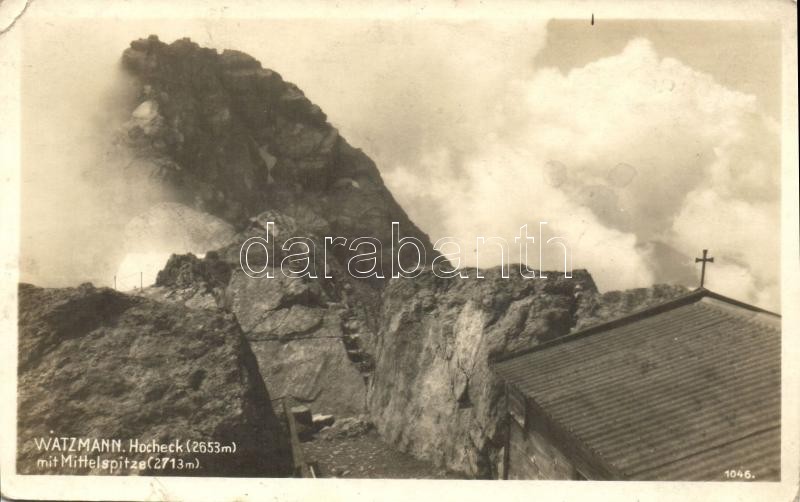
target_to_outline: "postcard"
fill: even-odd
[[[449,500],[583,500],[793,500],[799,490],[798,393],[798,211],[796,3],[785,2],[405,2],[273,3],[204,1],[191,4],[35,0],[0,5],[2,80],[2,396],[2,496],[10,500]]]

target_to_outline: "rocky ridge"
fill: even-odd
[[[22,283],[19,288],[18,439],[17,471],[22,474],[110,474],[187,475],[187,471],[171,470],[158,471],[122,469],[112,472],[101,468],[65,470],[64,466],[38,467],[36,460],[47,456],[35,448],[35,438],[64,437],[120,439],[126,449],[129,439],[167,443],[175,440],[218,441],[224,444],[237,443],[236,454],[198,454],[200,465],[191,475],[220,476],[287,476],[292,474],[291,454],[283,424],[276,416],[253,354],[234,318],[220,311],[191,309],[85,285],[76,288],[44,289]],[[149,454],[126,452],[130,460],[145,460]]]

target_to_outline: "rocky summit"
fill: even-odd
[[[386,188],[373,161],[361,151],[349,145],[329,123],[320,108],[309,101],[298,87],[284,80],[277,72],[264,68],[252,56],[233,50],[217,51],[201,47],[185,38],[167,45],[152,36],[132,43],[122,56],[123,66],[140,82],[140,96],[126,127],[125,140],[137,157],[156,167],[154,174],[173,190],[175,200],[217,216],[240,227],[250,218],[270,209],[278,210],[287,216],[312,215],[315,226],[328,228],[332,235],[347,237],[371,236],[390,243],[391,221],[399,222],[406,235],[419,238],[433,254],[428,238],[410,220]]]
[[[306,407],[329,422],[352,417],[369,424],[387,446],[464,477],[497,477],[504,441],[504,387],[488,366],[490,357],[529,347],[583,327],[680,294],[684,289],[670,286],[601,294],[586,270],[575,270],[571,279],[553,271],[545,278],[501,277],[499,269],[484,270],[484,277],[441,279],[428,266],[435,255],[428,237],[412,223],[387,190],[373,161],[346,141],[301,90],[245,53],[202,48],[186,38],[167,44],[153,36],[133,42],[121,60],[140,90],[119,139],[171,194],[128,225],[134,241],[146,249],[151,226],[156,234],[173,233],[160,219],[178,217],[201,224],[202,232],[189,230],[179,236],[192,250],[206,243],[196,254],[174,254],[157,276],[156,284],[129,295],[84,285],[76,289],[46,290],[26,285],[20,287],[20,460],[32,456],[30,438],[56,430],[75,435],[95,433],[164,438],[198,432],[217,439],[251,438],[237,462],[208,466],[209,472],[259,476],[290,475],[287,433],[269,402],[280,399],[292,407]],[[345,268],[353,252],[340,248],[330,256],[311,256],[318,277],[289,277],[275,267],[289,253],[281,248],[290,237],[302,236],[323,250],[325,236],[370,236],[390,244],[392,221],[427,248],[426,268],[417,278],[355,279]],[[275,245],[273,256],[251,254],[252,268],[273,272],[273,277],[251,278],[240,268],[240,247],[250,238],[268,236]],[[384,245],[382,262],[385,269],[394,259]],[[397,261],[408,264],[417,257],[402,253]]]

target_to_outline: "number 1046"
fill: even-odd
[[[724,471],[724,477],[727,479],[739,479],[750,480],[755,479],[755,475],[749,470],[734,470],[732,469]]]

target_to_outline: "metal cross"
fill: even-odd
[[[714,263],[714,257],[707,257],[708,249],[703,249],[703,258],[695,258],[695,263],[702,262],[701,271],[701,278],[700,285],[701,289],[704,285],[704,282],[706,263]]]

